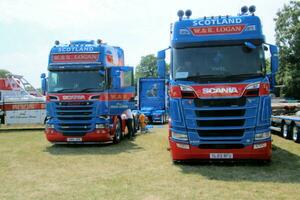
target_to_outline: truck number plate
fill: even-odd
[[[70,142],[81,142],[82,140],[82,138],[67,138],[67,141]]]
[[[233,159],[233,154],[231,153],[210,153],[210,159]]]

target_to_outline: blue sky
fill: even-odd
[[[87,0],[83,1],[71,0],[0,0],[0,68],[9,70],[13,73],[22,75],[36,87],[40,87],[40,74],[47,71],[48,54],[56,39],[66,44],[69,40],[84,39],[91,40],[100,38],[109,44],[119,46],[123,48],[125,52],[125,61],[126,65],[136,66],[139,62],[141,57],[148,54],[153,54],[169,45],[169,28],[171,23],[177,20],[177,10],[182,9],[191,9],[193,13],[192,18],[207,16],[230,15],[236,15],[240,10],[241,6],[246,5],[256,5],[257,10],[256,13],[261,19],[263,24],[263,30],[266,36],[267,42],[274,43],[274,29],[275,25],[273,19],[276,15],[277,10],[282,8],[284,3],[288,3],[288,0],[185,0],[153,0],[149,1],[141,0]]]

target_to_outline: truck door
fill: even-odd
[[[119,66],[117,67],[110,67],[109,71],[108,84],[108,106],[109,114],[112,115],[120,115],[127,109],[133,109],[134,107],[134,96],[135,90],[134,86],[133,69],[132,67]]]

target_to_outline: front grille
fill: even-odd
[[[93,117],[93,103],[95,102],[89,101],[86,101],[82,102],[56,102],[56,109],[57,119],[58,119],[60,123],[58,123],[58,130],[65,136],[83,136],[88,132],[92,131],[92,125],[91,121]]]
[[[242,144],[201,144],[200,143],[199,148],[204,149],[239,149],[244,148],[244,145]]]
[[[239,98],[233,98],[215,99],[195,99],[194,101],[194,105],[197,107],[223,107],[240,106],[245,106],[246,102],[246,97],[243,97]]]
[[[244,131],[243,129],[240,129],[236,130],[198,130],[198,135],[201,137],[242,137],[244,133]]]
[[[91,117],[76,117],[76,120],[90,120],[93,118]],[[71,117],[58,117],[59,120],[73,120],[73,118]]]
[[[244,116],[245,112],[245,109],[239,109],[237,110],[196,110],[196,116],[199,117],[222,117],[239,116]]]
[[[237,120],[197,120],[197,125],[200,127],[212,127],[229,126],[243,126],[245,121],[245,119],[239,119]]]

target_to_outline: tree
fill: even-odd
[[[275,35],[276,39],[276,43],[279,48],[279,54],[280,66],[279,71],[277,77],[277,83],[285,86],[283,89],[283,95],[287,97],[300,98],[300,35],[300,1],[290,1],[289,4],[285,4],[282,9],[277,12],[277,17],[274,19],[276,23]]]
[[[143,56],[142,55],[141,60],[139,64],[136,68],[135,78],[137,79],[143,77],[156,77],[158,76],[157,69],[157,64],[156,66],[157,58],[153,55],[155,54],[148,54],[150,55]]]
[[[7,78],[5,77],[9,76],[13,74],[7,70],[3,69],[0,69],[0,78]]]

